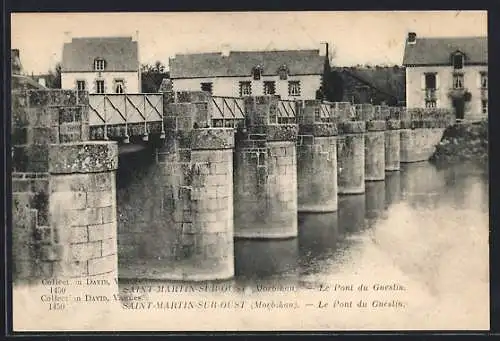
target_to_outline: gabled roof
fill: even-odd
[[[71,43],[65,43],[63,48],[62,63],[62,72],[69,72],[94,71],[94,60],[97,58],[103,58],[106,62],[106,67],[105,71],[139,71],[138,48],[137,41],[133,41],[131,37],[93,37],[91,38],[73,38]]]
[[[395,69],[391,67],[358,68],[352,67],[344,67],[339,70],[349,76],[354,78],[370,87],[375,89],[379,92],[392,97],[397,100],[404,100],[405,96],[405,73],[403,68]]]
[[[407,66],[418,65],[451,65],[451,54],[458,51],[465,54],[465,63],[474,64],[488,64],[488,48],[487,37],[465,37],[443,38],[421,38],[417,37],[415,44],[410,44],[406,43],[403,61],[403,65]]]
[[[226,57],[219,53],[179,54],[169,60],[170,77],[173,79],[178,78],[216,77],[231,76],[240,76],[251,75],[252,69],[259,65],[263,67],[263,75],[277,75],[280,67],[286,65],[290,75],[319,74],[323,73],[325,57],[319,55],[319,50],[287,50],[283,51],[231,51]]]

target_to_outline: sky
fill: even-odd
[[[73,37],[117,36],[131,36],[139,41],[139,57],[141,63],[153,63],[158,60],[168,67],[168,59],[178,53],[215,52],[225,49],[244,51],[251,50],[324,49],[322,42],[329,42],[335,52],[334,65],[345,66],[360,64],[376,64],[401,65],[405,40],[408,32],[417,32],[417,37],[456,36],[487,36],[487,11],[379,12],[322,12],[226,12],[84,13],[13,13],[11,19],[11,48],[19,49],[24,72],[30,74],[44,74],[61,60],[63,44]]]

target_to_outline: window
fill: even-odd
[[[253,69],[253,79],[256,80],[260,80],[262,75],[262,71],[263,71],[261,66],[259,65]]]
[[[104,93],[104,80],[96,80],[96,93],[100,93],[100,94]]]
[[[213,88],[213,83],[211,82],[203,82],[205,83],[201,83],[201,90],[209,93],[212,94]]]
[[[453,88],[456,89],[463,89],[464,85],[464,75],[461,73],[454,73],[453,76]]]
[[[239,82],[239,89],[240,97],[245,96],[249,96],[252,94],[251,87],[251,82],[247,81],[243,81]]]
[[[482,112],[483,114],[487,114],[488,112],[488,101],[486,100],[482,100],[481,103]]]
[[[487,89],[488,87],[488,73],[486,72],[481,72],[480,75],[480,85],[482,89]]]
[[[453,68],[456,69],[462,69],[463,67],[463,63],[464,57],[462,54],[458,53],[452,56],[453,63]]]
[[[279,69],[278,72],[280,80],[287,80],[288,74],[288,69],[286,65],[282,65]]]
[[[425,88],[428,89],[436,89],[436,74],[432,73],[426,73],[425,76]]]
[[[289,81],[288,84],[288,90],[289,96],[300,96],[300,81]]]
[[[264,95],[274,95],[275,93],[275,82],[273,81],[265,81],[264,84]]]
[[[105,61],[102,59],[96,59],[94,62],[94,69],[97,71],[104,71],[105,67]]]
[[[80,91],[85,91],[86,89],[86,82],[83,80],[77,80],[77,90]]]
[[[426,100],[425,103],[425,107],[428,108],[436,108],[437,105],[436,100],[430,99],[432,100]]]
[[[115,93],[121,94],[124,93],[124,81],[122,80],[115,80],[114,83],[115,81],[114,87]]]

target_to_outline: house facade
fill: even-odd
[[[278,95],[283,99],[294,100],[315,99],[322,82],[323,73],[327,56],[321,56],[318,50],[288,50],[286,51],[232,51],[228,53],[213,53],[185,54],[177,55],[169,60],[170,78],[172,82],[174,91],[206,91],[215,96],[237,97],[265,95]]]
[[[66,89],[83,90],[92,93],[139,93],[141,81],[140,68],[138,53],[138,43],[130,37],[95,37],[91,38],[73,38],[71,42],[64,44],[63,50],[61,76],[61,88]]]
[[[488,60],[487,37],[428,38],[418,38],[415,33],[411,31],[406,40],[403,64],[406,68],[406,104],[408,108],[435,108],[456,109],[456,102],[462,98],[466,98],[463,110],[456,111],[458,118],[468,118],[485,117],[488,113]]]

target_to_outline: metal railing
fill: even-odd
[[[163,121],[163,98],[162,94],[89,94],[89,126],[112,125],[117,125],[133,123],[139,123]]]

